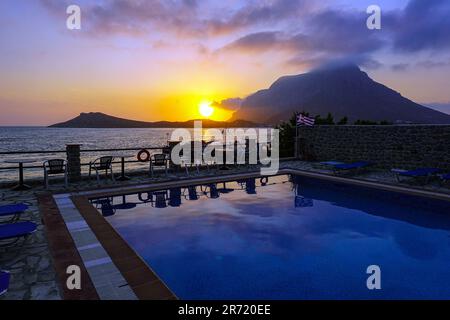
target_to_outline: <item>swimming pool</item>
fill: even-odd
[[[90,200],[97,209],[179,298],[184,299],[450,299],[450,209],[449,202],[298,176],[282,175],[261,180],[253,178],[229,182],[193,186]],[[369,265],[378,265],[381,271],[381,290],[368,290],[366,283],[369,276],[366,271]]]

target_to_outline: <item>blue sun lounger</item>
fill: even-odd
[[[356,162],[345,164],[337,164],[333,166],[333,169],[335,173],[337,173],[341,171],[345,171],[354,170],[358,171],[359,170],[367,167],[373,165],[373,163],[365,161],[358,161],[360,162]]]
[[[436,168],[418,168],[418,169],[406,171],[394,171],[396,175],[398,183],[399,182],[401,182],[400,177],[406,177],[418,179],[422,178],[426,178],[425,183],[428,183],[429,178],[434,175],[441,171],[440,169]]]
[[[37,225],[32,222],[27,221],[25,222],[19,222],[7,224],[0,225],[0,245],[8,245],[12,244],[16,242],[22,238],[26,238],[37,230]]]
[[[0,296],[6,293],[9,287],[10,277],[10,273],[7,271],[0,270]]]
[[[18,203],[20,204],[16,204],[6,205],[0,206],[0,217],[13,216],[12,220],[16,219],[22,213],[28,209],[28,205],[27,205],[23,203]]]
[[[321,162],[318,164],[325,166],[337,166],[335,165],[345,164],[344,162],[336,161],[324,161],[326,162]]]

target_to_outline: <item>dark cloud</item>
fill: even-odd
[[[352,12],[327,10],[307,18],[305,23],[308,27],[303,32],[292,35],[278,31],[270,31],[248,34],[226,45],[223,50],[254,53],[275,50],[284,50],[290,52],[292,56],[286,63],[292,65],[306,67],[316,66],[332,60],[352,59],[353,62],[369,69],[377,69],[382,65],[369,56],[386,45],[379,32],[374,32],[366,27],[367,16],[365,12],[357,13]]]
[[[439,61],[425,60],[417,63],[418,68],[419,67],[422,67],[427,69],[438,68],[449,66],[450,66],[450,61]]]
[[[285,48],[290,48],[295,46],[295,41],[287,36],[280,32],[274,31],[270,31],[268,32],[259,32],[246,35],[240,38],[225,46],[222,50],[227,51],[252,52],[262,52],[271,50],[275,49],[277,50]]]
[[[391,66],[391,69],[394,71],[400,71],[398,72],[406,71],[410,66],[410,64],[408,63],[397,63],[399,64],[395,64]]]
[[[215,102],[212,104],[216,107],[234,111],[238,110],[240,108],[243,101],[243,99],[239,98],[228,98],[230,99],[226,99],[219,102]]]
[[[203,3],[196,0],[174,0],[170,1],[158,0],[147,0],[143,1],[131,0],[111,0],[81,7],[86,17],[87,28],[90,34],[115,34],[119,33],[138,34],[151,32],[155,28],[164,32],[195,36],[226,34],[246,28],[250,28],[260,25],[272,25],[279,22],[284,22],[288,19],[298,19],[306,12],[311,3],[304,0],[276,0],[265,2],[252,2],[236,10],[224,10],[218,13],[206,14],[204,10],[200,10]],[[53,13],[59,13],[64,12],[64,8],[69,4],[70,0],[40,0],[43,5]]]
[[[310,11],[311,2],[303,0],[277,0],[272,2],[256,4],[254,3],[248,4],[232,14],[228,17],[212,19],[206,21],[206,29],[211,33],[215,34],[228,33],[245,28],[261,25],[271,25],[282,22],[287,19],[293,19],[298,20]]]
[[[157,31],[164,35],[181,35],[185,38],[202,42],[209,37],[221,35],[235,36],[234,40],[216,52],[232,51],[253,53],[261,53],[272,50],[283,50],[289,54],[286,63],[293,65],[316,65],[329,60],[352,57],[368,68],[377,69],[382,65],[371,57],[381,49],[408,52],[417,52],[425,50],[439,52],[445,48],[450,48],[450,0],[411,0],[405,8],[392,11],[382,11],[382,30],[369,30],[366,26],[367,13],[363,10],[330,9],[326,9],[323,4],[313,6],[311,1],[295,0],[250,1],[238,8],[227,8],[225,4],[220,12],[215,10],[205,2],[196,0],[173,0],[169,1],[157,0],[109,0],[83,6],[83,28],[88,35],[100,35],[131,34],[136,35],[151,34]],[[40,0],[49,11],[59,15],[65,12],[65,8],[72,0]],[[391,66],[395,70],[400,71],[402,66]],[[427,67],[425,61],[422,66]]]
[[[446,48],[450,48],[450,1],[446,0],[411,0],[403,11],[388,15],[386,28],[391,28],[393,33],[393,46],[396,50],[404,52],[416,52],[424,50],[437,50]]]
[[[90,35],[143,34],[148,33],[155,29],[178,33],[190,33],[199,32],[201,29],[197,22],[197,16],[198,2],[195,0],[177,0],[171,1],[149,0],[144,1],[128,0],[111,0],[104,2],[99,2],[81,6],[83,18],[83,29]],[[67,0],[40,0],[44,7],[54,14],[60,14],[73,1]]]

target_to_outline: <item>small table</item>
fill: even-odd
[[[30,190],[28,189],[32,188],[24,183],[23,166],[24,163],[32,163],[36,162],[36,160],[30,159],[9,159],[4,161],[5,163],[14,164],[18,164],[19,166],[19,182],[12,190],[19,191],[26,190]]]
[[[115,158],[121,158],[121,176],[116,180],[121,181],[126,181],[131,179],[125,175],[125,158],[131,158],[137,156],[133,154],[117,154],[115,155],[111,155]]]

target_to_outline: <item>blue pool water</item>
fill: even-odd
[[[269,178],[267,185],[253,179],[214,185],[175,189],[152,193],[94,200],[94,204],[122,236],[174,292],[180,299],[450,299],[450,203],[300,177],[278,176]],[[366,272],[368,265],[378,265],[381,269],[381,290],[367,290],[366,281],[369,276]]]

